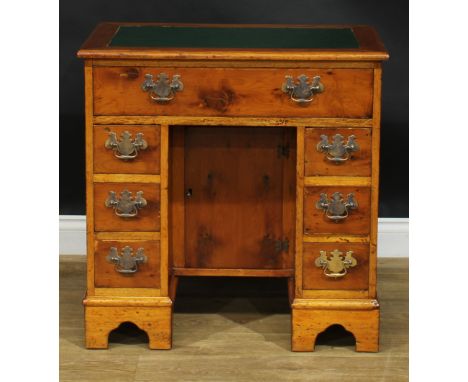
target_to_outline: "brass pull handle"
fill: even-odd
[[[181,75],[173,75],[172,80],[173,81],[169,81],[169,76],[165,73],[161,73],[157,75],[157,79],[154,83],[152,74],[145,74],[145,79],[141,87],[143,91],[148,92],[151,99],[156,102],[161,103],[165,103],[171,101],[174,97],[176,92],[182,91],[184,87],[182,82],[180,80]]]
[[[105,202],[105,206],[109,208],[113,208],[116,215],[120,217],[129,218],[136,217],[139,210],[147,205],[147,201],[143,197],[143,191],[138,191],[135,198],[132,198],[132,193],[127,190],[123,190],[120,195],[120,199],[116,197],[116,192],[110,190],[108,197]]]
[[[131,135],[128,131],[124,131],[121,135],[121,140],[119,141],[115,132],[110,132],[108,138],[105,143],[105,148],[113,150],[115,157],[122,160],[130,160],[136,158],[140,150],[144,150],[147,149],[148,145],[146,141],[143,137],[143,133],[137,133],[134,140],[131,139]]]
[[[348,268],[354,267],[357,265],[357,261],[352,255],[354,251],[347,251],[344,257],[342,252],[336,249],[330,253],[331,257],[328,256],[326,251],[320,251],[320,255],[315,261],[315,265],[318,267],[323,268],[325,276],[332,278],[337,278],[344,277],[347,273]]]
[[[130,246],[126,246],[122,248],[120,255],[116,247],[110,247],[108,255],[106,258],[107,261],[115,264],[115,270],[120,273],[125,274],[135,274],[138,270],[138,264],[142,263],[146,263],[147,258],[144,254],[144,248],[138,248],[136,252],[135,256],[133,256],[133,250]]]
[[[302,104],[309,103],[313,101],[313,96],[318,93],[322,93],[324,90],[324,85],[320,81],[320,76],[313,76],[311,85],[309,84],[307,75],[302,74],[297,78],[298,82],[295,83],[292,76],[285,76],[285,81],[282,85],[282,91],[289,94],[292,101]]]
[[[341,163],[347,161],[351,157],[351,153],[358,151],[360,149],[359,145],[355,141],[355,135],[350,135],[346,144],[344,142],[344,138],[341,134],[337,134],[333,137],[333,141],[334,142],[330,143],[327,135],[320,135],[321,141],[317,145],[317,151],[326,153],[326,158],[330,161],[334,163]]]
[[[328,218],[336,222],[347,218],[349,214],[349,210],[353,210],[358,208],[358,204],[354,197],[353,193],[348,194],[346,202],[343,198],[342,194],[339,192],[335,192],[330,200],[328,199],[327,194],[323,193],[320,194],[320,198],[316,204],[316,208],[324,210],[327,217]]]

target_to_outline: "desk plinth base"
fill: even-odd
[[[378,352],[379,348],[379,303],[374,299],[336,300],[323,300],[295,299],[292,305],[292,351],[314,351],[316,339],[318,335],[332,325],[337,324],[342,325],[345,329],[354,335],[356,342],[356,351],[361,352]]]
[[[147,333],[150,349],[170,349],[172,345],[172,301],[166,297],[122,298],[97,296],[85,298],[83,302],[85,306],[85,330],[86,348],[93,349],[108,349],[108,338],[111,331],[115,329],[121,324],[125,322],[131,322]]]

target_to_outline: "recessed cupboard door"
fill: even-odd
[[[295,159],[285,153],[285,130],[280,128],[238,127],[188,127],[185,131],[185,259],[186,267],[213,268],[274,269],[287,266],[289,254],[289,243],[291,239],[283,229],[283,199],[284,161],[294,163]]]

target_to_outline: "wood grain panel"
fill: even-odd
[[[140,174],[160,174],[160,127],[149,125],[123,125],[94,125],[94,173],[117,173]],[[110,131],[116,133],[119,141],[121,134],[126,131],[130,132],[133,140],[137,133],[143,133],[143,137],[149,145],[145,150],[140,150],[136,158],[129,160],[123,160],[115,157],[113,150],[105,148],[105,143],[109,136]]]
[[[262,269],[280,268],[289,262],[284,260],[285,252],[275,248],[276,241],[283,239],[282,213],[283,209],[283,156],[278,154],[278,147],[283,144],[283,130],[278,128],[226,128],[194,127],[186,129],[185,142],[185,186],[187,191],[191,189],[191,196],[185,199],[185,245],[186,267],[217,268],[247,268]]]
[[[94,231],[160,231],[160,184],[136,183],[94,183],[94,220],[95,224]],[[115,191],[119,197],[121,191],[128,189],[134,197],[137,191],[143,191],[143,196],[146,200],[147,204],[144,208],[140,209],[137,216],[133,218],[124,218],[116,216],[113,208],[106,207],[105,202],[108,197],[109,191]]]
[[[158,306],[152,302],[153,299],[146,297],[146,298],[123,301],[108,301],[104,300],[104,304],[111,303],[114,305],[100,306],[85,305],[85,333],[86,347],[90,349],[104,349],[108,347],[108,337],[110,332],[118,327],[122,322],[132,322],[147,333],[148,339],[148,345],[150,349],[170,349],[172,345],[172,311],[171,306]],[[100,379],[102,381],[102,371]]]
[[[375,114],[372,138],[372,179],[371,210],[370,214],[371,220],[370,239],[371,241],[370,254],[369,290],[371,298],[377,296],[377,246],[378,224],[379,194],[379,176],[380,140],[381,98],[381,82],[382,70],[379,63],[379,67],[374,70],[374,102]]]
[[[366,290],[368,287],[368,276],[369,268],[368,264],[369,252],[369,244],[351,243],[305,243],[303,251],[303,289],[315,289],[334,290],[338,289],[355,290]],[[358,261],[356,266],[348,269],[348,273],[343,277],[339,278],[331,278],[324,275],[323,269],[316,266],[315,261],[320,255],[320,251],[327,251],[327,255],[336,248],[344,254],[348,251],[353,251],[353,257]]]
[[[161,173],[160,196],[160,234],[161,256],[161,296],[168,296],[169,290],[168,278],[169,274],[169,213],[169,197],[168,193],[169,185],[169,125],[161,125]]]
[[[160,288],[160,245],[159,241],[150,241],[128,240],[122,241],[96,240],[95,245],[95,287],[102,287],[131,288]],[[106,258],[111,247],[116,247],[119,252],[124,246],[131,246],[135,255],[137,248],[143,248],[148,262],[138,265],[138,271],[133,274],[122,274],[116,271],[114,264],[108,262]]]
[[[369,177],[371,174],[371,129],[359,129],[341,128],[335,129],[307,128],[305,136],[305,176],[315,176],[319,175],[328,176],[364,176]],[[327,159],[327,154],[317,150],[317,145],[321,140],[320,135],[327,135],[330,145],[333,141],[333,137],[337,134],[342,134],[346,143],[350,135],[354,135],[359,148],[357,152],[352,153],[348,161],[337,163],[331,161]]]
[[[324,300],[337,299],[354,299],[369,298],[369,290],[352,290],[336,289],[332,290],[330,289],[326,290],[322,289],[308,289],[303,291],[302,298],[306,299],[310,299],[312,301],[318,299]]]
[[[154,288],[147,288],[141,287],[135,288],[105,287],[100,288],[95,288],[95,297],[103,297],[110,298],[108,297],[126,298],[131,297],[135,298],[144,297],[160,297],[161,293],[160,289]]]
[[[155,240],[160,241],[160,232],[95,232],[95,238],[102,240]]]
[[[83,305],[87,307],[150,307],[154,308],[159,307],[171,307],[173,302],[167,297],[153,296],[145,295],[138,297],[125,295],[119,296],[90,296],[86,295],[83,301]],[[141,289],[145,291],[148,291],[148,289]]]
[[[224,67],[229,68],[306,68],[324,68],[328,69],[345,68],[374,68],[379,64],[374,62],[360,61],[315,61],[312,63],[309,61],[296,61],[292,62],[268,60],[260,61],[255,60],[245,61],[233,61],[219,60],[215,61],[199,60],[182,61],[172,60],[141,60],[135,59],[127,60],[111,59],[113,60],[103,59],[93,60],[93,66],[127,66],[132,67],[136,66],[155,67],[215,67],[220,68]]]
[[[380,311],[378,308],[371,310],[361,310],[313,309],[295,308],[293,304],[292,315],[292,351],[314,351],[316,338],[322,332],[332,325],[338,324],[344,327],[344,329],[352,333],[356,341],[356,346],[355,348],[357,352],[377,352],[379,349],[379,333]],[[361,376],[356,379],[362,379]]]
[[[326,117],[369,118],[372,114],[372,97],[373,73],[372,69],[247,69],[213,68],[189,68],[119,67],[94,67],[94,115],[146,115],[235,116]],[[169,75],[179,74],[184,85],[184,90],[177,93],[173,100],[165,104],[158,104],[151,100],[148,94],[140,88],[146,74],[153,74],[154,80],[161,71]],[[287,74],[295,78],[303,73],[311,77],[319,75],[326,91],[315,96],[311,103],[298,104],[290,100],[289,95],[282,92],[281,87]],[[136,75],[129,76],[125,74],[130,70]]]
[[[92,60],[86,60],[84,65],[85,93],[85,144],[86,180],[86,249],[88,261],[87,266],[87,292],[90,296],[94,294],[94,220],[94,210],[93,171],[93,75]]]
[[[347,186],[370,187],[371,185],[371,177],[356,177],[334,176],[310,176],[304,178],[304,184],[307,188],[307,186]]]
[[[299,118],[289,117],[291,118],[246,117],[210,116],[211,117],[198,116],[120,116],[94,116],[93,120],[95,124],[168,124],[172,126],[179,125],[229,126],[233,127],[238,126],[268,126],[266,127],[278,126],[282,127],[289,126],[294,128],[298,126],[313,127],[335,127],[339,128],[344,127],[360,127],[364,128],[373,126],[373,120],[364,118],[317,118],[311,117]]]
[[[169,179],[170,185],[169,189],[170,205],[170,212],[169,217],[170,225],[169,229],[170,249],[170,254],[169,258],[171,267],[185,267],[185,257],[184,253],[185,243],[185,232],[184,234],[185,224],[184,220],[185,216],[184,163],[184,142],[185,134],[183,126],[173,126],[170,130],[170,147],[169,151],[170,159],[170,174]]]
[[[92,177],[95,183],[113,183],[117,182],[126,183],[160,183],[161,179],[160,175],[135,174],[96,174]]]
[[[218,268],[214,269],[200,268],[174,268],[173,271],[175,276],[214,276],[237,277],[293,277],[294,273],[293,269],[226,269]]]
[[[304,141],[305,133],[305,127],[299,125],[296,130],[296,140],[297,144],[296,151],[296,200],[295,237],[295,276],[294,280],[295,288],[295,298],[302,297],[302,279],[303,241],[302,241],[304,221],[304,151],[305,145]]]
[[[328,235],[317,235],[303,236],[303,242],[329,242],[356,243],[369,243],[369,236],[361,236],[339,235]]]
[[[304,195],[304,235],[323,234],[369,235],[370,229],[370,188],[366,187],[349,187],[328,186],[324,187],[306,187]],[[326,217],[325,212],[321,209],[316,208],[316,203],[320,198],[320,193],[326,193],[329,200],[334,192],[341,192],[345,201],[348,194],[353,193],[358,204],[358,208],[354,210],[349,210],[349,215],[346,219],[336,222]]]
[[[296,217],[296,166],[297,146],[296,142],[297,138],[297,133],[296,129],[283,129],[284,134],[283,143],[284,147],[287,147],[287,156],[283,155],[282,163],[283,163],[282,175],[283,179],[283,209],[282,213],[283,227],[283,237],[288,240],[289,245],[289,249],[283,257],[284,263],[282,268],[294,268],[294,257],[296,244],[295,241],[296,229],[295,225]]]

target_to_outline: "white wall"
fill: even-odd
[[[408,245],[409,239],[409,219],[405,218],[380,218],[378,227],[379,231],[378,240],[378,257],[409,257]],[[60,231],[59,236],[59,244],[60,254],[71,254],[82,255],[86,254],[86,225],[85,216],[65,215],[61,215],[59,226]]]

